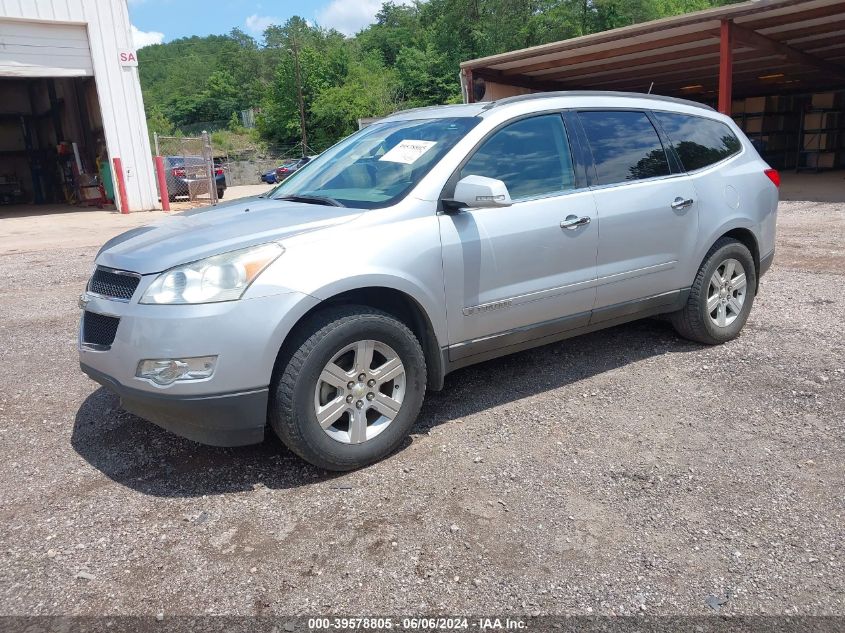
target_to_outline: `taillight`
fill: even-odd
[[[781,178],[779,172],[775,169],[766,169],[764,172],[765,174],[772,182],[779,189],[781,182]]]
[[[184,178],[186,173],[184,169],[178,168],[173,168],[172,173],[173,177],[180,178]]]

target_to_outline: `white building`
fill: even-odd
[[[84,187],[97,172],[98,161],[110,165],[116,205],[124,211],[148,210],[159,206],[150,147],[126,0],[0,0],[0,204],[62,203],[74,195],[84,198],[96,195],[96,187]],[[125,204],[121,200],[119,175],[125,184]],[[115,170],[115,158],[119,159],[122,175]]]

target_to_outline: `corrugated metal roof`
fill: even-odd
[[[748,2],[667,18],[464,62],[462,68],[472,70],[473,76],[496,82],[540,90],[588,89],[646,92],[654,81],[653,92],[703,98],[715,93],[718,81],[719,55],[719,28],[722,20],[731,20],[736,25],[734,51],[734,94],[740,96],[845,87],[845,0],[753,0]],[[762,36],[776,45],[770,47],[754,36]],[[795,53],[787,55],[778,45],[787,45]]]

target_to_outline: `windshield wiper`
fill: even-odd
[[[327,206],[344,207],[346,206],[334,198],[320,196],[303,194],[301,195],[293,195],[283,196],[275,199],[288,201],[309,203],[314,204],[319,204]]]

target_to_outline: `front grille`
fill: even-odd
[[[82,332],[83,343],[101,346],[111,346],[115,338],[120,318],[108,316],[88,311],[83,313]]]
[[[140,277],[134,274],[121,274],[101,267],[97,267],[91,279],[89,287],[90,291],[103,296],[124,300],[130,300],[140,282]]]

